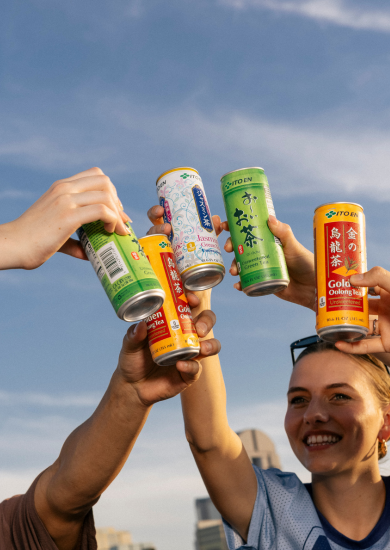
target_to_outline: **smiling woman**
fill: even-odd
[[[387,363],[390,357],[390,273],[377,267],[366,273],[349,277],[353,286],[374,287],[376,298],[369,299],[369,313],[377,319],[370,322],[370,337],[355,343],[338,342],[334,345],[309,338],[305,343],[310,344],[295,362],[289,385],[285,427],[292,449],[297,457],[312,475],[312,483],[305,486],[295,474],[273,469],[263,470],[252,465],[239,438],[229,426],[226,414],[226,398],[223,379],[217,357],[203,359],[202,364],[203,372],[199,381],[181,395],[187,439],[211,498],[223,517],[229,550],[260,550],[280,548],[296,550],[390,549],[390,479],[380,475],[378,460],[386,455],[386,442],[390,436],[390,376],[382,359]],[[290,277],[290,285],[276,296],[313,310],[315,302],[315,283],[313,255],[295,240],[290,227],[270,217],[268,223],[271,230],[282,242]],[[237,266],[233,260],[231,274],[238,275]],[[229,238],[224,249],[232,252],[232,244]],[[236,282],[235,287],[241,291],[240,284]]]

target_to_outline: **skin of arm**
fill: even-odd
[[[211,498],[221,514],[246,541],[257,492],[257,480],[250,461],[239,437],[229,426],[226,411],[226,392],[219,357],[215,356],[202,359],[202,375],[198,381],[185,392],[181,396],[186,436],[198,467]],[[200,309],[210,309],[210,291],[204,291]],[[213,337],[212,331],[201,340],[204,342]]]
[[[153,363],[148,346],[146,324],[142,322],[129,328],[124,339],[117,368],[113,375],[106,393],[93,415],[70,435],[66,441],[57,460],[43,474],[39,480],[35,492],[35,504],[38,513],[59,550],[74,550],[85,517],[104,491],[120,472],[130,453],[154,403],[170,398],[187,389],[200,376],[201,368],[197,361],[179,361],[176,366],[160,367]],[[215,321],[214,313],[207,311],[200,311],[198,318],[194,317],[195,325],[204,334],[210,331]],[[201,354],[197,359],[219,352],[220,346],[219,342],[211,337],[206,344],[201,344]],[[190,305],[196,305],[200,302],[195,295],[188,295]]]

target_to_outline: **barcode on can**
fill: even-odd
[[[98,250],[97,254],[103,267],[106,274],[109,279],[111,284],[113,283],[121,277],[129,273],[129,272],[114,242],[109,242]]]
[[[105,273],[99,260],[84,230],[81,227],[78,231],[79,238],[82,245],[86,253],[88,258],[92,265],[100,281],[101,281]]]

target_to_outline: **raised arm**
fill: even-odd
[[[257,480],[251,463],[239,437],[229,426],[226,411],[226,392],[218,355],[216,355],[202,359],[202,374],[196,384],[186,390],[181,396],[186,436],[197,465],[210,496],[215,505],[223,517],[234,527],[246,541],[257,492]],[[198,334],[202,337],[202,344],[207,345],[208,340],[214,336],[211,330],[206,336],[208,327],[203,330],[197,323]],[[205,291],[199,309],[210,310],[210,291]]]
[[[181,394],[186,436],[200,472],[209,493],[216,507],[222,515],[240,534],[246,540],[253,508],[257,492],[257,481],[253,468],[240,439],[229,426],[226,413],[226,395],[224,382],[218,356],[202,358],[202,374],[197,382]],[[164,233],[169,235],[171,229],[170,224],[163,222],[162,216],[164,212],[162,206],[153,206],[148,213],[153,226],[148,233]],[[213,350],[214,341],[210,323],[214,314],[210,313],[203,327],[200,320],[195,324],[204,348],[209,344]],[[199,306],[192,311],[195,316],[201,311],[209,312],[211,290],[196,294],[200,300]],[[219,216],[213,216],[213,222],[218,235],[222,230]],[[191,301],[191,294],[186,294]]]
[[[197,361],[178,362],[176,366],[158,367],[152,360],[146,338],[146,324],[142,322],[127,330],[118,364],[104,397],[91,417],[68,437],[57,460],[42,474],[35,491],[35,503],[37,511],[51,536],[60,550],[74,550],[84,519],[103,492],[119,473],[130,453],[154,403],[174,396],[186,389],[198,378],[200,371]],[[215,318],[211,312],[203,312],[199,318],[199,323],[212,328]],[[201,344],[201,354],[206,355],[219,352],[219,342],[211,340],[211,349]],[[199,302],[192,296],[192,304]]]
[[[115,188],[109,178],[98,168],[92,168],[68,178],[56,181],[32,206],[17,219],[11,222],[0,225],[0,270],[9,269],[35,269],[41,265],[56,252],[59,251],[81,259],[87,259],[79,241],[71,238],[72,234],[83,224],[99,220],[104,222],[106,231],[111,233],[115,231],[119,234],[124,235],[129,231],[124,223],[130,219],[124,212]]]

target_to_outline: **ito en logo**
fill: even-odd
[[[338,213],[332,209],[329,210],[329,211],[325,213],[325,216],[329,219],[330,219]]]
[[[159,246],[163,249],[167,247],[169,245],[165,242],[163,241],[159,243]]]
[[[190,177],[190,175],[186,173],[182,174],[181,173],[180,177],[185,180],[186,179]]]

